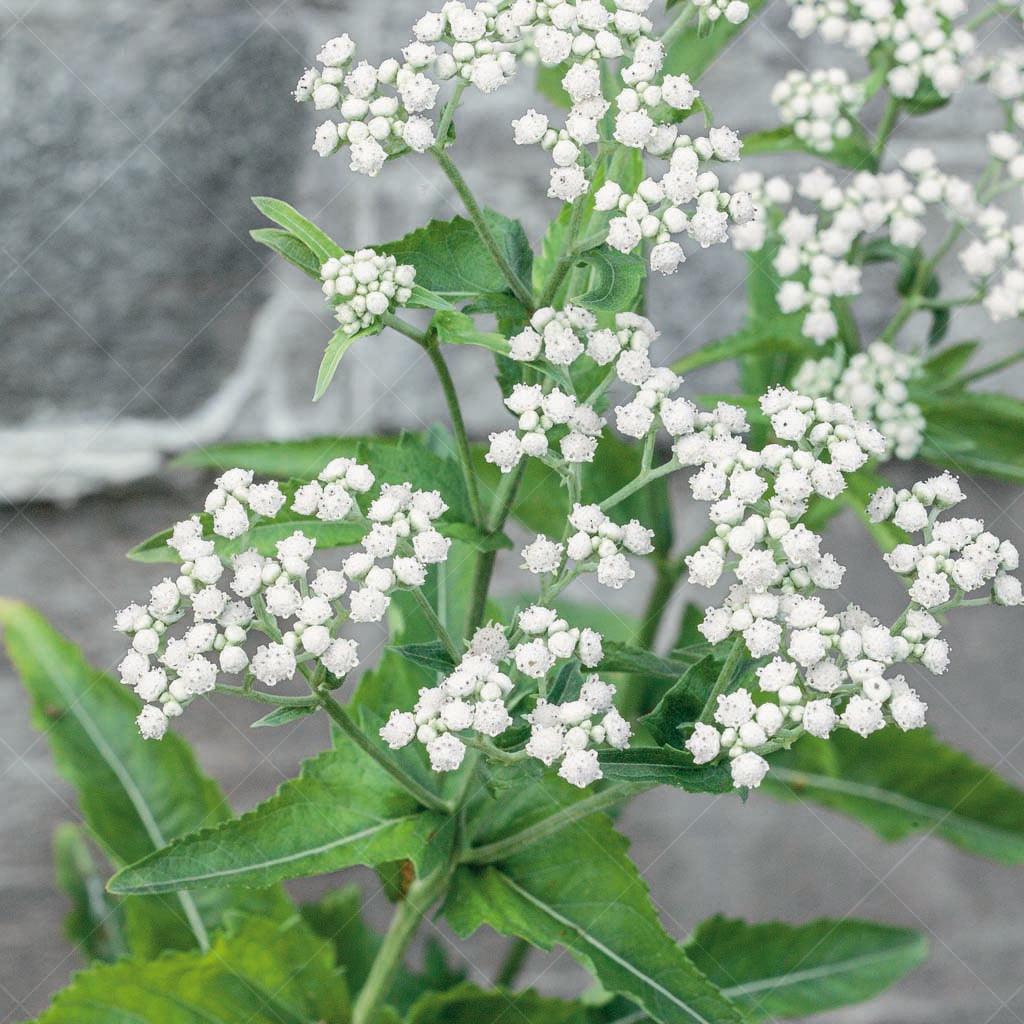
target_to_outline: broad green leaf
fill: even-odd
[[[71,911],[65,921],[65,935],[88,960],[111,962],[125,955],[128,951],[123,930],[123,915],[115,900],[106,893],[104,884],[106,871],[102,878],[83,830],[80,826],[66,823],[58,826],[54,836],[54,851],[57,882],[71,901]]]
[[[252,723],[249,728],[274,727],[289,724],[300,719],[316,713],[318,709],[316,706],[280,706]]]
[[[649,787],[667,785],[697,793],[723,793],[733,790],[731,778],[727,767],[721,764],[696,766],[689,754],[667,747],[632,747],[625,750],[601,750],[599,757],[604,777],[612,783],[632,783]]]
[[[444,911],[454,930],[464,938],[486,923],[503,934],[518,936],[545,950],[561,944],[596,975],[605,989],[634,999],[656,1020],[669,1023],[722,1024],[741,1021],[740,1012],[711,985],[659,923],[644,882],[626,853],[627,842],[603,815],[595,815],[537,843],[500,864],[482,869],[459,868]]]
[[[853,818],[891,842],[918,833],[937,836],[969,852],[1005,863],[1024,864],[1024,793],[966,755],[941,743],[928,729],[903,733],[889,728],[863,739],[847,731],[836,732],[827,742],[803,736],[790,751],[773,756],[772,768],[762,787],[769,794],[782,800],[815,802]]]
[[[486,991],[468,982],[443,992],[427,992],[416,1001],[405,1018],[406,1024],[511,1024],[515,1021],[525,1024],[586,1024],[586,1009],[579,1003],[542,997],[532,990],[513,992],[503,989]]]
[[[677,74],[684,73],[696,81],[732,40],[735,36],[749,25],[765,4],[765,0],[750,0],[750,14],[746,22],[735,26],[722,17],[709,30],[703,30],[696,25],[691,25],[681,32],[668,49],[664,69],[665,74]]]
[[[444,856],[445,816],[423,811],[414,799],[379,765],[350,741],[303,763],[300,776],[283,784],[276,795],[241,817],[185,837],[114,875],[109,887],[113,893],[151,893],[222,886],[261,886],[284,879],[325,873],[358,864],[373,866],[392,860],[412,859],[422,875]]]
[[[355,457],[360,445],[370,441],[379,444],[386,443],[388,439],[357,435],[349,437],[323,436],[302,440],[280,441],[242,441],[206,446],[192,450],[176,457],[171,465],[178,467],[225,470],[237,467],[253,470],[257,474],[283,479],[313,479],[334,457]],[[392,441],[398,443],[397,435]]]
[[[855,919],[819,920],[798,927],[778,922],[756,924],[716,917],[703,922],[684,946],[696,965],[745,1011],[750,1021],[809,1016],[873,998],[925,961],[928,949],[927,939],[917,931]]]
[[[80,651],[49,626],[44,618],[22,603],[0,599],[0,619],[8,654],[31,698],[34,724],[46,733],[59,773],[75,788],[84,820],[107,857],[117,866],[131,863],[162,847],[176,837],[227,818],[231,814],[215,783],[200,772],[190,748],[173,732],[158,743],[141,739],[134,721],[140,705],[124,686],[87,663]],[[159,944],[167,948],[187,948],[204,942],[209,931],[221,924],[226,911],[241,910],[277,915],[287,912],[289,902],[279,889],[266,892],[239,894],[213,890],[198,897],[183,892],[164,900],[124,901],[130,942],[135,951],[150,952]]]
[[[497,333],[480,331],[471,317],[464,313],[454,312],[438,312],[430,323],[437,334],[438,340],[444,344],[470,345],[485,348],[500,355],[508,355],[509,349],[508,339]]]
[[[284,201],[268,197],[253,197],[251,202],[269,219],[289,232],[312,252],[321,265],[330,258],[342,256],[344,250],[312,223]]]
[[[400,263],[415,266],[416,284],[451,303],[468,302],[484,294],[507,291],[507,282],[470,220],[460,217],[447,221],[433,221],[396,241],[378,246],[380,250],[394,256]],[[532,255],[522,225],[491,210],[484,210],[484,217],[499,246],[522,280],[529,281]]]
[[[684,374],[709,365],[746,356],[770,356],[782,353],[797,354],[807,358],[818,354],[818,348],[812,340],[797,335],[772,333],[770,327],[756,330],[749,329],[709,343],[676,361],[671,369],[678,374]]]
[[[1024,483],[1024,446],[1020,443],[1024,428],[1024,401],[993,392],[968,392],[934,393],[915,390],[910,396],[921,408],[927,424],[919,458],[938,466],[958,472],[982,474]]]
[[[744,157],[760,154],[769,154],[795,151],[809,154],[855,170],[876,170],[877,161],[871,150],[871,143],[861,126],[850,116],[854,129],[850,136],[836,141],[831,151],[823,152],[809,145],[798,137],[790,126],[781,126],[771,130],[744,134],[742,153]]]
[[[251,238],[268,247],[308,275],[318,281],[321,281],[321,263],[310,248],[288,231],[280,229],[264,228],[250,231]]]
[[[208,953],[173,953],[149,962],[128,960],[83,971],[74,976],[70,987],[57,995],[50,1008],[38,1020],[38,1024],[215,1024],[244,1021],[248,1024],[346,1024],[349,1010],[345,981],[335,970],[329,945],[313,935],[297,915],[282,924],[247,916],[239,918],[228,933],[220,935]]]
[[[590,284],[586,291],[573,297],[572,301],[589,309],[616,313],[634,310],[646,279],[647,268],[645,258],[639,254],[624,254],[604,244],[583,253],[577,261],[576,267],[588,267],[592,272]]]

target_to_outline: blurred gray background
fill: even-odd
[[[398,236],[428,219],[462,212],[429,158],[401,160],[372,182],[348,173],[343,157],[322,161],[309,150],[315,115],[289,98],[295,80],[326,38],[347,30],[375,61],[404,44],[420,0],[383,5],[292,0],[174,0],[142,6],[129,0],[0,0],[0,146],[4,167],[0,237],[0,590],[35,604],[102,666],[116,665],[122,644],[110,628],[111,612],[147,590],[160,573],[122,558],[127,548],[198,505],[207,480],[165,467],[165,455],[228,437],[285,437],[418,427],[443,415],[428,367],[409,342],[384,336],[354,347],[325,399],[311,406],[312,381],[332,324],[314,284],[257,248],[247,234],[260,220],[247,198],[255,193],[285,197],[349,248]],[[832,1024],[857,1021],[1004,1024],[1024,1020],[1021,907],[1024,873],[971,858],[927,837],[892,846],[818,808],[661,792],[636,801],[623,820],[669,930],[681,936],[714,911],[758,919],[858,915],[919,927],[932,937],[930,963],[871,1006],[828,1015]],[[31,731],[25,699],[5,662],[0,667],[0,834],[0,1022],[38,1014],[80,962],[60,934],[66,903],[53,886],[50,844],[54,824],[77,817],[72,795],[53,770],[45,740]],[[915,677],[939,733],[1023,785],[1021,631],[1011,612],[992,612],[952,624],[953,667],[943,678]],[[508,122],[531,103],[529,71],[514,86],[488,98],[474,96],[460,116],[456,158],[483,200],[522,219],[535,242],[555,208],[546,198],[546,157],[511,144]],[[777,0],[700,84],[718,120],[743,131],[772,126],[769,88],[791,66],[851,65],[846,55],[786,32],[784,6]],[[180,726],[241,811],[267,797],[325,738],[317,721],[253,735],[248,709],[223,707],[222,716],[187,715]],[[742,259],[724,249],[695,254],[676,277],[656,283],[651,297],[666,360],[736,328],[742,314]],[[997,119],[975,113],[968,102],[900,128],[895,153],[916,141],[935,146],[948,169],[970,174],[983,162],[982,135]],[[839,520],[830,547],[852,568],[842,598],[862,601],[878,614],[896,614],[898,599],[855,521]],[[482,353],[458,351],[452,359],[474,435],[503,423],[498,392]],[[1013,488],[977,480],[967,484],[974,510],[998,533],[1024,545],[1024,511]],[[531,959],[528,974],[547,993],[572,993],[582,977],[567,955]],[[993,360],[1020,345],[1018,324],[995,332],[983,321],[960,315],[951,338],[983,337]],[[866,335],[884,323],[891,283],[878,279],[858,311]],[[733,386],[728,373],[706,372],[691,379],[693,392],[726,392]],[[482,970],[494,963],[501,943],[483,935],[469,950]],[[677,511],[684,536],[700,532],[699,519],[680,493]],[[1024,396],[1024,379],[1011,372],[992,383]],[[307,882],[296,891],[312,897],[334,879]],[[383,922],[388,908],[375,896],[368,913]],[[991,38],[1005,45],[1007,26],[990,22]],[[914,467],[901,466],[892,475],[913,480]],[[505,587],[515,560],[505,557]]]

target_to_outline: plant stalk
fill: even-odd
[[[731,649],[699,716],[698,721],[706,723],[716,707],[717,698],[723,694],[731,681],[737,665],[742,655],[744,645],[742,637],[738,636],[734,639]]]

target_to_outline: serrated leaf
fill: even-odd
[[[531,990],[512,992],[505,989],[485,990],[473,984],[465,983],[446,991],[426,993],[415,1002],[405,1019],[406,1024],[510,1024],[513,1020],[529,1024],[586,1024],[585,1008],[579,1003],[543,997]]]
[[[572,301],[589,309],[615,313],[633,310],[646,280],[647,267],[644,257],[639,254],[625,254],[603,244],[583,253],[577,261],[577,268],[589,268],[592,272],[590,285],[586,291],[573,297]]]
[[[79,972],[36,1024],[128,1024],[142,1021],[163,1024],[218,1024],[232,1020],[250,1024],[344,1024],[348,1019],[348,999],[344,981],[335,971],[329,945],[312,935],[297,915],[282,925],[253,917],[240,918],[229,933],[219,936],[209,953],[173,953],[147,963],[130,960]]]
[[[91,852],[83,828],[66,822],[58,826],[54,835],[54,852],[57,883],[71,901],[71,910],[65,921],[65,934],[75,947],[91,961],[111,962],[125,955],[128,950],[123,930],[124,926],[121,909],[104,889],[105,872],[103,878]]]
[[[312,401],[316,402],[322,397],[332,380],[344,355],[352,345],[360,338],[379,334],[382,328],[381,324],[374,324],[353,333],[348,333],[343,327],[339,327],[331,337],[319,367]]]
[[[250,728],[275,727],[289,724],[300,719],[316,713],[318,709],[316,706],[285,706],[279,707],[250,724]]]
[[[438,312],[430,322],[441,344],[470,345],[487,349],[500,355],[507,356],[510,348],[508,339],[497,333],[480,331],[471,317],[464,313],[454,312]]]
[[[268,247],[318,282],[321,278],[321,263],[311,249],[288,231],[281,229],[264,228],[249,231],[255,241]]]
[[[59,773],[75,788],[83,816],[93,836],[116,867],[136,861],[184,833],[225,820],[231,814],[216,784],[200,772],[190,749],[180,737],[171,733],[158,743],[143,741],[134,722],[140,704],[120,683],[89,665],[77,648],[53,630],[41,615],[17,601],[0,600],[0,619],[8,654],[31,698],[34,724],[46,733]],[[168,948],[187,948],[205,941],[207,932],[220,925],[229,910],[249,910],[273,916],[286,912],[290,904],[278,888],[267,892],[240,894],[214,890],[197,897],[182,892],[167,899],[124,902],[132,948],[150,953],[158,943]]]
[[[889,728],[863,739],[847,731],[836,732],[827,742],[803,736],[790,751],[772,756],[772,768],[762,787],[771,796],[785,800],[812,801],[854,818],[887,840],[896,841],[918,832],[937,836],[969,852],[1005,863],[1024,864],[1024,794],[991,770],[936,739],[928,729],[903,733]]]
[[[685,945],[690,957],[722,991],[740,1005],[751,1021],[810,1016],[873,998],[922,963],[927,958],[927,938],[912,929],[892,927],[852,918],[840,920],[821,919],[798,927],[778,922],[756,924],[716,917],[702,923]]]
[[[289,232],[312,252],[321,265],[330,258],[342,256],[344,250],[319,228],[284,201],[268,197],[253,197],[252,202],[266,217]],[[316,273],[319,278],[319,265]]]
[[[696,766],[689,754],[667,747],[632,747],[625,750],[601,750],[599,757],[604,777],[611,782],[630,783],[651,787],[668,785],[695,793],[724,793],[733,789],[728,768],[721,764]]]
[[[442,834],[448,818],[422,810],[414,799],[377,763],[349,741],[304,762],[300,776],[284,784],[276,795],[241,817],[185,837],[119,872],[109,883],[110,892],[152,893],[217,886],[262,886],[284,879],[320,874],[358,864],[373,866],[392,860],[412,859],[422,876],[444,855]]]
[[[468,302],[484,294],[507,291],[507,281],[479,236],[472,222],[461,216],[448,221],[433,221],[400,239],[375,247],[392,255],[402,264],[412,265],[416,270],[416,284],[451,303]],[[484,217],[498,245],[522,280],[529,281],[532,256],[525,233],[519,223],[490,210],[484,210]]]
[[[463,867],[457,870],[444,912],[455,931],[464,938],[484,924],[548,950],[560,944],[594,973],[606,990],[627,995],[641,1005],[655,1020],[667,1023],[728,1024],[742,1020],[738,1010],[708,982],[659,923],[644,882],[626,853],[627,842],[603,815],[594,815],[534,844],[499,865],[478,869]]]

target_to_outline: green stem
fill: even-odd
[[[521,938],[514,938],[510,945],[495,977],[495,987],[502,988],[508,988],[513,985],[525,963],[531,949],[530,943]]]
[[[596,812],[613,807],[628,797],[650,788],[649,784],[641,782],[630,782],[617,784],[587,796],[511,836],[468,850],[463,857],[464,862],[474,864],[484,864],[496,862],[518,853],[541,840]]]
[[[715,709],[718,697],[723,694],[731,681],[737,665],[742,655],[744,646],[742,637],[737,636],[734,640],[730,651],[714,685],[706,700],[699,717],[697,721],[703,722],[707,721]]]
[[[446,175],[459,195],[485,246],[506,279],[514,295],[529,310],[533,310],[533,299],[531,290],[520,278],[492,233],[482,210],[465,180],[443,147],[436,145],[430,149]]]
[[[242,697],[259,702],[285,707],[319,707],[320,701],[315,697],[276,695],[268,694],[263,692],[224,684],[217,684],[212,692]]]
[[[662,35],[661,40],[666,53],[688,26],[696,5],[691,1],[686,3],[674,21]]]
[[[986,365],[971,373],[959,377],[956,382],[958,386],[963,386],[1009,367],[1024,359],[1024,349]]]
[[[444,646],[446,651],[456,665],[461,660],[462,654],[437,614],[430,602],[419,587],[414,587],[409,591],[425,618]]]
[[[620,503],[631,495],[645,486],[652,481],[673,471],[678,468],[673,459],[654,469],[649,470],[640,474],[631,482],[600,503],[600,507],[604,512]]]
[[[573,206],[567,231],[558,260],[544,289],[537,303],[538,307],[544,307],[551,304],[570,270],[578,254],[575,248],[575,239],[582,225],[585,209],[589,196],[589,192],[576,200]]]
[[[449,879],[450,868],[446,865],[423,879],[414,881],[398,907],[352,1010],[351,1024],[374,1024],[409,945],[423,919],[444,892]]]
[[[871,154],[877,167],[880,163],[886,144],[896,125],[900,109],[900,102],[890,95],[871,149]]]
[[[325,692],[319,692],[319,703],[344,733],[426,808],[444,813],[452,813],[449,804],[415,780],[399,767],[392,756],[372,742],[352,720],[347,711]]]

